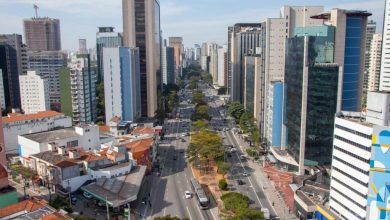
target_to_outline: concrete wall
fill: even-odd
[[[132,165],[130,162],[128,166],[127,166],[116,169],[112,169],[108,171],[100,170],[95,170],[89,169],[88,172],[92,178],[93,179],[104,177],[109,178],[116,176],[121,176],[129,173],[132,167]]]
[[[92,175],[82,175],[84,176],[80,176],[65,180],[62,181],[61,184],[63,188],[67,189],[68,185],[71,189],[71,192],[73,192],[77,190],[79,188],[87,181],[92,179],[91,176]]]

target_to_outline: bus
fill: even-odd
[[[208,209],[209,207],[209,200],[207,196],[202,187],[196,179],[192,178],[191,180],[191,184],[194,191],[198,200],[199,205],[201,209]]]

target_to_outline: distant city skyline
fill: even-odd
[[[229,25],[242,22],[259,22],[268,17],[279,17],[280,9],[283,5],[313,5],[313,1],[307,0],[275,0],[266,4],[262,1],[250,0],[243,1],[233,0],[214,1],[204,0],[193,1],[187,0],[160,0],[161,10],[161,27],[164,39],[173,36],[182,36],[185,47],[192,47],[195,43],[200,44],[204,42],[215,42],[219,44],[227,43],[227,29]],[[23,19],[35,16],[33,4],[37,4],[39,8],[38,13],[40,17],[46,16],[60,19],[61,30],[62,50],[78,50],[78,38],[87,38],[87,48],[93,48],[96,43],[96,33],[99,26],[113,26],[117,32],[122,32],[122,17],[121,0],[108,1],[104,0],[96,0],[92,2],[88,0],[55,0],[15,0],[11,1],[0,0],[0,19],[4,21],[0,23],[0,29],[2,34],[18,33],[23,35]],[[333,8],[368,10],[374,14],[368,18],[377,22],[377,32],[382,32],[385,0],[320,0],[315,2],[315,5],[324,5],[326,10]]]

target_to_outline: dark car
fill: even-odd
[[[240,179],[238,179],[237,182],[239,185],[244,185],[244,182]]]
[[[177,155],[175,153],[173,156],[173,160],[177,160]]]

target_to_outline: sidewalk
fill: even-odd
[[[280,219],[287,220],[297,219],[295,215],[291,212],[279,192],[276,190],[275,185],[270,179],[268,179],[267,175],[264,170],[263,166],[253,162],[252,160],[248,160],[247,165],[252,169],[256,171],[253,174],[258,184],[262,187],[267,199],[270,204],[274,204],[273,207],[274,210],[280,218]],[[243,153],[246,154],[246,149],[249,148],[248,144],[243,140],[236,134],[234,132],[228,131],[232,133],[234,138],[238,144]]]

